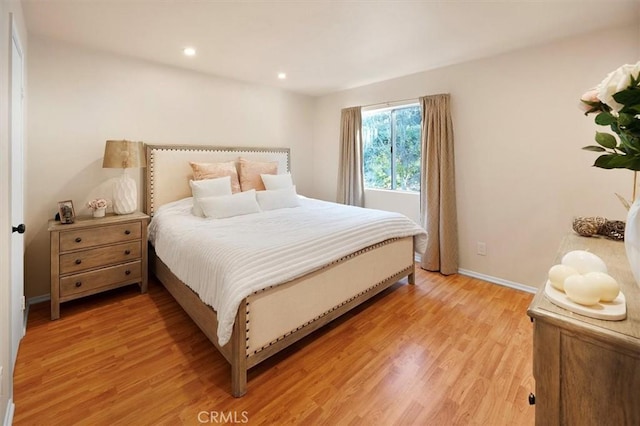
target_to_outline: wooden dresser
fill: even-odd
[[[601,257],[608,266],[609,274],[618,280],[627,302],[627,319],[620,321],[607,321],[594,319],[576,314],[552,304],[545,296],[543,282],[527,312],[534,322],[533,345],[533,374],[536,381],[535,391],[536,425],[640,425],[640,287],[636,284],[629,268],[623,243],[600,238],[585,238],[572,233],[563,240],[556,259],[557,264],[566,252],[573,250],[588,250]]]
[[[62,224],[57,221],[49,221],[51,268],[51,320],[58,319],[60,315],[60,303],[130,284],[139,284],[143,294],[147,291],[147,226],[149,217],[141,212],[124,215],[108,215],[103,218],[80,217],[72,224]]]

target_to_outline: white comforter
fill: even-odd
[[[237,309],[242,299],[258,290],[294,279],[326,265],[346,255],[390,238],[414,236],[416,250],[422,254],[426,246],[426,232],[403,215],[383,211],[346,206],[301,197],[301,206],[221,219],[209,219],[197,217],[191,214],[192,199],[188,198],[160,207],[149,226],[149,238],[157,254],[176,276],[198,294],[201,299],[216,310],[218,317],[218,339],[221,346],[229,342]]]

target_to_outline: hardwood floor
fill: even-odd
[[[417,269],[416,286],[400,282],[365,304],[249,371],[248,394],[239,400],[230,396],[230,366],[153,276],[149,281],[149,293],[142,294],[133,286],[63,304],[59,321],[49,321],[49,303],[31,306],[26,334],[20,346],[14,379],[15,425],[57,424],[122,425],[233,423],[264,424],[388,425],[397,424],[443,425],[533,425],[535,409],[527,404],[527,395],[534,390],[532,371],[532,325],[525,313],[532,295],[459,275],[447,277]]]

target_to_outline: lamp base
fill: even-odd
[[[137,189],[135,180],[130,177],[126,174],[126,169],[123,169],[123,173],[121,177],[115,181],[113,192],[113,212],[120,215],[123,214],[130,214],[137,210]]]

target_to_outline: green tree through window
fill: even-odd
[[[366,188],[388,189],[420,192],[420,173],[421,143],[420,139],[421,127],[421,114],[419,105],[414,104],[400,107],[367,111],[363,112],[362,122],[364,161],[364,184]]]

